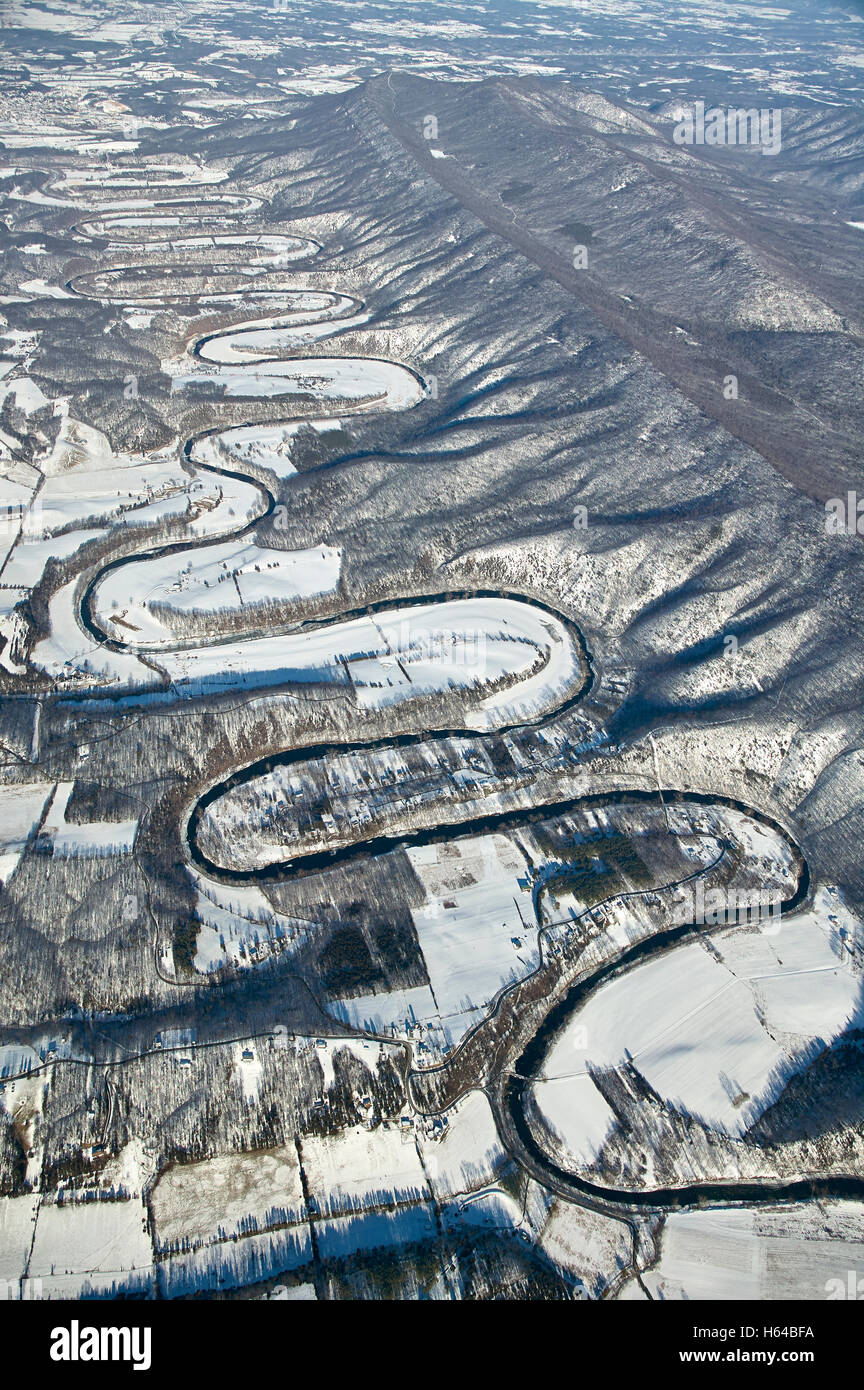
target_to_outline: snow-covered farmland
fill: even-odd
[[[488,1098],[483,1091],[471,1091],[447,1112],[430,1134],[427,1127],[418,1126],[417,1140],[432,1193],[439,1200],[482,1189],[492,1182],[507,1158],[500,1142]]]
[[[337,1018],[355,1028],[375,1033],[411,1038],[416,1030],[427,1038],[426,1047],[434,1052],[438,1045],[436,1041],[439,1031],[441,1046],[446,1043],[435,1000],[428,985],[364,995],[333,1002],[329,1006],[329,1011]]]
[[[142,456],[113,453],[105,434],[66,415],[50,455],[41,461],[42,485],[16,517],[16,542],[2,571],[3,585],[31,589],[37,584],[49,559],[70,555],[114,526],[153,527],[172,522],[185,523],[188,535],[206,537],[236,530],[260,510],[260,490],[251,483],[198,470],[190,473],[179,461],[176,450],[166,449]]]
[[[710,944],[694,941],[638,966],[600,988],[573,1017],[552,1046],[532,1090],[539,1123],[556,1149],[577,1165],[592,1161],[615,1117],[593,1082],[591,1073],[632,1063],[658,1095],[674,1108],[733,1138],[741,1137],[776,1096],[787,1079],[862,1015],[861,973],[846,945],[856,929],[851,917],[843,928],[842,910],[833,892],[818,892],[812,909],[784,921],[778,932],[739,927],[714,936]]]
[[[292,1145],[244,1154],[229,1154],[198,1162],[170,1166],[160,1177],[151,1194],[155,1246],[158,1252],[189,1250],[217,1243],[238,1235],[264,1231],[272,1225],[301,1223],[307,1218],[296,1148]]]
[[[232,884],[228,886],[206,878],[190,866],[188,870],[196,886],[196,917],[200,924],[196,941],[195,967],[204,973],[222,968],[227,962],[236,965],[256,962],[263,945],[263,953],[269,956],[273,942],[283,950],[288,943],[306,935],[311,928],[308,922],[288,917],[276,911],[261,890],[253,885]]]
[[[53,854],[59,857],[99,857],[132,854],[138,824],[137,819],[115,822],[69,823],[66,818],[67,805],[74,787],[74,782],[58,783],[45,815],[41,829],[42,835],[51,841]]]
[[[160,1295],[167,1299],[206,1291],[236,1288],[262,1281],[309,1262],[313,1256],[310,1232],[307,1223],[247,1235],[236,1241],[232,1239],[172,1254],[156,1264],[155,1275]]]
[[[16,786],[0,786],[0,882],[5,884],[16,868],[27,843],[39,824],[53,787],[50,783],[39,782]]]
[[[33,1239],[33,1229],[40,1202],[38,1194],[0,1198],[0,1279],[8,1290],[25,1278]],[[7,1292],[7,1297],[15,1296]]]
[[[544,1080],[544,1084],[534,1087],[538,1096],[544,1125],[566,1145],[567,1154],[579,1166],[590,1164],[599,1154],[608,1135],[616,1122],[616,1116],[588,1074],[577,1072],[573,1074]],[[576,1066],[581,1064],[577,1053],[573,1060]]]
[[[337,330],[344,331],[368,321],[368,313],[350,312],[357,307],[357,301],[346,295],[319,291],[298,291],[286,296],[286,308],[276,319],[258,320],[206,338],[197,345],[196,354],[201,360],[222,364],[248,363],[250,358],[261,360],[278,356],[284,351],[332,336]]]
[[[168,239],[149,239],[135,241],[127,237],[109,243],[108,251],[142,251],[169,261],[175,253],[219,252],[241,251],[246,264],[253,266],[268,265],[281,265],[310,258],[320,251],[320,245],[310,238],[285,234],[253,232],[243,234],[213,232],[188,236],[182,235]]]
[[[801,1204],[779,1208],[735,1208],[669,1213],[662,1232],[660,1260],[642,1275],[642,1283],[654,1299],[792,1300],[861,1299],[859,1279],[864,1268],[864,1206],[856,1202],[832,1202],[818,1206]],[[622,1295],[627,1299],[644,1297],[638,1285],[630,1282]]]
[[[101,217],[100,222],[83,224],[81,230],[88,235],[102,236],[102,231],[98,230],[119,218],[127,225],[132,221],[147,224],[154,218],[174,218],[186,228],[206,218],[211,219],[215,216],[237,217],[250,212],[256,212],[262,205],[263,199],[249,195],[220,193],[195,199],[189,196],[145,198],[131,198],[93,204]],[[81,207],[79,202],[65,204],[66,207]]]
[[[492,1001],[502,988],[531,974],[539,962],[539,940],[524,863],[508,835],[492,834],[409,848],[406,852],[425,892],[425,903],[411,910],[430,985],[342,1000],[330,1006],[333,1013],[356,1027],[406,1036],[415,1042],[415,1063],[421,1067],[437,1060],[485,1016]]]
[[[41,1058],[33,1048],[23,1043],[0,1045],[0,1079],[14,1077],[21,1073],[29,1073],[40,1066]],[[2,1104],[9,1114],[14,1112],[14,1102],[10,1099],[13,1093],[10,1087],[10,1091],[1,1093],[4,1097]]]
[[[157,201],[129,201],[101,209],[99,216],[89,218],[80,224],[80,231],[89,237],[108,238],[130,232],[136,237],[142,234],[168,236],[174,231],[186,236],[192,228],[201,229],[201,234],[218,234],[231,228],[233,216],[256,210],[259,203],[253,199],[238,199],[234,202],[244,206],[225,206],[225,199],[218,202],[213,199],[194,204],[177,200],[164,199]],[[124,249],[137,243],[124,237],[121,243]]]
[[[305,1136],[302,1143],[303,1168],[306,1174],[309,1197],[316,1213],[322,1216],[343,1215],[378,1207],[429,1200],[430,1192],[414,1139],[413,1127],[404,1135],[401,1125],[368,1129],[362,1126],[326,1137]]]
[[[491,835],[408,849],[408,857],[426,892],[426,904],[411,910],[443,1030],[448,1040],[455,1041],[484,1016],[494,995],[506,984],[530,974],[539,962],[538,934],[533,915],[530,890],[518,883],[526,868],[508,836]]]
[[[149,1292],[153,1282],[152,1251],[147,1230],[147,1211],[139,1197],[126,1200],[105,1200],[61,1203],[43,1200],[39,1209],[27,1273],[28,1279],[41,1281],[42,1297],[63,1299],[91,1296],[111,1297]]]
[[[111,167],[96,165],[65,169],[50,187],[59,193],[73,193],[119,189],[145,189],[217,184],[225,180],[228,172],[193,163],[175,164],[150,162],[141,165],[124,167],[121,163]]]
[[[158,645],[175,642],[183,636],[171,624],[175,615],[210,617],[276,602],[290,602],[336,591],[340,577],[342,551],[321,545],[302,551],[269,550],[250,543],[230,541],[194,553],[175,553],[123,565],[106,573],[94,592],[94,608],[102,628],[125,645]]]
[[[397,363],[369,358],[299,357],[284,361],[266,361],[248,364],[241,358],[238,365],[190,372],[187,361],[162,363],[162,372],[170,377],[172,392],[207,386],[227,399],[253,399],[293,396],[329,403],[362,404],[364,409],[398,410],[410,408],[425,396],[425,387],[413,372]]]
[[[290,455],[300,430],[310,428],[321,435],[342,428],[340,419],[317,419],[304,422],[289,422],[272,425],[241,426],[201,437],[192,444],[189,457],[194,461],[239,470],[246,464],[273,472],[277,478],[287,477],[297,472]]]
[[[352,687],[350,663],[375,658],[395,659],[401,678],[398,683],[385,673],[380,682],[355,688],[359,703],[378,708],[412,697],[452,689],[481,692],[490,684],[506,686],[507,699],[498,691],[493,709],[479,705],[490,728],[527,713],[520,685],[542,661],[551,665],[544,692],[557,703],[573,692],[572,681],[581,676],[581,658],[569,633],[558,623],[561,640],[550,656],[545,615],[533,606],[515,599],[472,598],[393,609],[314,630],[204,644],[183,650],[159,652],[149,666],[137,662],[132,652],[113,652],[97,644],[78,627],[73,584],[60,589],[50,603],[52,635],[35,646],[34,661],[54,677],[86,672],[101,682],[145,688],[157,682],[152,667],[157,664],[178,693],[191,695],[228,689],[295,682],[318,682]],[[264,846],[255,863],[283,856]],[[545,708],[532,702],[530,711],[536,718]]]
[[[0,405],[4,405],[9,399],[13,400],[16,408],[23,411],[27,416],[47,406],[48,401],[39,387],[31,378],[25,375],[14,377],[8,377],[9,365],[3,374],[4,379],[0,385]]]
[[[577,1278],[596,1296],[609,1284],[630,1261],[632,1236],[624,1220],[615,1220],[590,1209],[559,1199],[552,1203],[538,1233],[537,1242],[551,1260]]]
[[[39,493],[41,533],[54,535],[71,528],[113,522],[122,518],[126,524],[152,524],[158,514],[182,516],[190,504],[187,495],[192,479],[180,464],[174,451],[168,450],[148,456],[114,454],[105,436],[90,427],[67,419],[52,454],[41,466],[46,478]],[[144,519],[129,514],[147,509]]]
[[[240,307],[260,303],[277,306],[280,316],[301,324],[316,317],[314,305],[319,304],[324,318],[335,304],[335,313],[346,313],[353,301],[328,293],[298,291],[292,281],[280,284],[263,274],[266,266],[275,271],[279,261],[271,257],[263,262],[232,258],[203,267],[183,261],[155,267],[133,265],[97,272],[86,272],[74,278],[70,285],[75,294],[109,304],[147,307],[169,306],[180,301],[193,301],[201,305],[220,304]],[[207,361],[208,355],[203,346],[212,340],[204,339],[200,356]],[[214,342],[233,334],[216,334]],[[267,324],[276,321],[269,318],[260,322]],[[240,357],[223,360],[245,360]]]
[[[318,1251],[325,1257],[337,1257],[361,1249],[435,1238],[434,1208],[415,1142],[413,1126],[359,1128],[324,1138],[305,1136],[302,1141],[302,1159],[309,1199],[309,1211],[304,1198],[297,1150],[292,1146],[221,1157],[167,1169],[151,1194],[159,1286],[165,1296],[254,1282],[300,1265],[313,1258],[309,1221],[314,1219]]]
[[[361,1250],[392,1247],[404,1244],[420,1244],[428,1246],[436,1241],[438,1235],[434,1205],[430,1202],[416,1202],[409,1205],[401,1205],[392,1210],[376,1210],[359,1212],[352,1215],[331,1217],[316,1223],[316,1240],[319,1253],[325,1259],[343,1258]]]

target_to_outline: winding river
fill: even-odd
[[[297,394],[297,381],[315,371],[327,373],[335,384],[341,372],[362,371],[363,358],[284,357],[284,352],[363,321],[364,305],[352,296],[302,287],[269,289],[258,275],[234,270],[234,281],[223,288],[189,288],[198,272],[185,263],[133,264],[79,274],[67,283],[70,292],[132,307],[200,302],[209,306],[281,300],[287,312],[201,336],[190,349],[190,383],[198,364],[218,381],[220,371],[239,384],[237,396],[247,381],[251,396]],[[576,624],[537,599],[498,590],[472,590],[386,599],[321,619],[284,625],[284,634],[315,632],[392,610],[486,598],[534,606],[563,627],[580,658],[582,683],[532,720],[502,721],[489,731],[447,727],[356,742],[343,740],[285,750],[235,770],[205,791],[189,810],[184,832],[189,858],[205,875],[227,883],[280,879],[415,845],[511,827],[574,810],[580,805],[657,798],[658,792],[614,792],[463,820],[291,858],[253,870],[238,870],[211,862],[197,842],[201,818],[213,803],[236,787],[280,767],[338,753],[382,750],[459,737],[490,737],[562,714],[585,698],[594,678],[590,656]],[[795,1181],[695,1183],[679,1188],[633,1192],[598,1186],[558,1167],[535,1139],[526,1115],[526,1095],[553,1039],[572,1014],[608,979],[693,937],[701,928],[681,926],[653,935],[575,983],[548,1013],[540,1029],[521,1043],[518,1057],[491,1096],[502,1137],[524,1165],[553,1188],[592,1205],[661,1209],[705,1201],[762,1203],[824,1196],[864,1198],[864,1181],[854,1177],[805,1178]],[[210,193],[197,204],[188,197],[168,196],[102,205],[98,217],[76,227],[80,238],[119,237],[109,248],[154,252],[158,247],[251,246],[267,255],[301,261],[319,248],[306,238],[224,231],[225,217],[247,215],[262,205],[258,198]],[[182,540],[125,555],[103,566],[81,594],[77,619],[87,634],[103,648],[124,653],[148,650],[146,644],[118,637],[99,616],[99,585],[122,568],[225,542],[225,533],[209,537]],[[378,361],[378,390],[349,402],[327,397],[339,415],[394,408],[386,387],[389,372],[399,379],[398,408],[414,405],[427,394],[421,377],[406,365]],[[192,437],[185,445],[185,457],[193,466],[257,488],[261,502],[253,516],[226,539],[250,537],[277,503],[271,489],[249,473],[199,458],[202,444],[230,431],[214,429]],[[789,841],[788,833],[769,817],[729,798],[674,790],[665,796],[733,807],[767,824]],[[809,871],[801,852],[794,846],[798,873],[794,894],[783,903],[783,913],[793,913],[809,894]],[[177,291],[165,284],[155,293],[151,282],[156,275],[178,280]],[[130,176],[132,192],[159,188]],[[177,232],[175,241],[147,241],[148,236]],[[197,229],[184,242],[180,226]],[[112,180],[112,190],[124,187],[119,176]],[[94,182],[83,177],[81,184],[92,192]],[[254,421],[231,430],[256,428]],[[139,281],[147,292],[133,293]],[[268,380],[274,390],[259,389]]]

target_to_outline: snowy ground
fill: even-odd
[[[659,1095],[676,1108],[733,1137],[740,1137],[776,1096],[784,1080],[862,1015],[861,975],[845,945],[856,926],[830,889],[818,892],[812,909],[784,921],[778,934],[743,926],[713,936],[716,954],[700,942],[681,946],[605,985],[575,1014],[548,1054],[533,1092],[543,1119],[577,1164],[591,1159],[602,1143],[612,1115],[590,1078],[589,1068],[611,1068],[629,1059]]]
[[[435,1238],[434,1199],[442,1203],[443,1222],[515,1228],[524,1221],[521,1206],[495,1185],[495,1177],[506,1160],[497,1137],[489,1103],[483,1093],[471,1093],[433,1127],[407,1118],[371,1129],[361,1126],[325,1137],[305,1136],[302,1141],[302,1159],[309,1199],[307,1210],[295,1146],[220,1157],[166,1169],[153,1191],[151,1204],[160,1289],[173,1295],[207,1288],[230,1287],[297,1266],[312,1258],[309,1221],[314,1220],[318,1252],[326,1258],[398,1243]],[[26,1213],[16,1214],[16,1226],[24,1226]]]
[[[525,863],[508,835],[465,836],[442,844],[410,848],[406,851],[425,891],[425,904],[411,909],[430,984],[411,989],[351,998],[330,1006],[333,1013],[357,1027],[411,1038],[415,1046],[415,1065],[431,1065],[485,1016],[493,999],[503,987],[530,974],[539,964],[538,928],[534,919],[530,888],[524,884]]]
[[[203,972],[219,969],[229,962],[236,965],[255,961],[262,942],[269,957],[269,943],[275,940],[286,943],[305,936],[312,924],[277,913],[260,889],[252,885],[224,885],[206,878],[189,865],[187,869],[196,887],[196,916],[201,922],[196,941],[195,967]]]
[[[179,164],[149,162],[145,165],[125,167],[119,164],[109,168],[97,165],[65,169],[50,187],[61,193],[77,194],[94,190],[101,191],[115,189],[144,189],[218,184],[226,179],[228,171],[211,168],[190,162]]]
[[[67,805],[74,788],[72,781],[57,784],[45,815],[41,833],[52,841],[53,854],[62,857],[119,855],[131,854],[138,825],[137,819],[115,822],[70,823],[66,818]]]
[[[152,1193],[151,1206],[154,1220],[156,1248],[161,1251],[197,1248],[255,1229],[264,1230],[273,1224],[303,1222],[306,1212],[296,1149],[293,1145],[247,1154],[231,1154],[195,1163],[173,1165],[162,1174]]]
[[[171,378],[171,392],[184,391],[205,384],[220,391],[223,398],[250,399],[286,397],[299,397],[332,406],[363,404],[366,409],[397,410],[409,408],[424,397],[425,389],[415,374],[398,364],[383,360],[328,356],[322,357],[294,358],[288,361],[262,361],[252,365],[234,357],[233,364],[190,372],[185,361],[162,363],[162,371]]]
[[[285,311],[276,318],[238,325],[229,332],[223,332],[205,340],[197,348],[197,358],[219,364],[248,364],[250,357],[260,360],[277,357],[287,350],[332,336],[335,330],[345,331],[368,321],[368,313],[351,313],[358,303],[349,296],[326,292],[295,291],[287,299]]]
[[[274,425],[241,426],[203,437],[192,445],[190,457],[194,461],[242,471],[244,463],[273,472],[277,478],[287,477],[297,472],[290,455],[299,430],[310,428],[319,434],[341,429],[341,420],[331,419],[281,423]]]
[[[149,1236],[146,1232],[147,1212],[140,1198],[57,1203],[43,1200],[40,1206],[27,1273],[28,1279],[41,1281],[42,1298],[80,1298],[89,1294],[110,1298],[123,1293],[148,1292],[152,1286],[152,1252]]]
[[[469,690],[503,680],[509,682],[505,692],[495,696],[494,713],[480,706],[491,727],[514,720],[526,713],[520,682],[548,653],[546,627],[533,606],[515,599],[473,598],[384,610],[377,614],[308,631],[259,638],[233,639],[159,654],[158,665],[180,695],[291,682],[320,682],[347,686],[352,662],[377,658],[398,659],[398,680],[383,671],[380,681],[356,686],[357,699],[366,706],[382,707],[405,699],[455,688]],[[124,634],[130,651],[114,652],[98,645],[78,626],[74,584],[68,584],[50,602],[52,635],[35,646],[33,660],[55,678],[81,671],[104,684],[115,683],[144,689],[157,683],[152,669],[135,660],[133,634]],[[572,680],[581,676],[580,656],[568,632],[559,624],[562,640],[553,650],[543,693],[558,702],[572,691]],[[536,718],[545,707],[531,702],[530,711]],[[158,561],[142,562],[142,573],[151,564]]]
[[[309,258],[320,252],[320,245],[309,238],[285,234],[254,232],[245,233],[213,232],[178,236],[167,239],[149,239],[137,241],[127,236],[108,243],[108,252],[144,252],[167,262],[176,258],[178,253],[188,253],[239,250],[243,252],[244,263],[251,266],[278,266]]]
[[[411,910],[445,1037],[454,1042],[485,1015],[492,997],[506,984],[531,973],[539,964],[538,935],[532,910],[530,889],[520,887],[517,879],[525,874],[525,864],[506,835],[489,835],[407,850],[408,856],[426,891],[427,903]]]
[[[332,592],[338,587],[343,552],[322,545],[302,551],[269,550],[250,543],[229,541],[195,553],[168,554],[158,558],[126,564],[107,573],[94,591],[94,607],[101,626],[120,642],[155,645],[182,641],[183,632],[172,629],[173,614],[217,616],[272,602],[289,602]]]
[[[177,450],[169,448],[146,456],[114,454],[104,433],[64,415],[59,434],[49,455],[39,460],[42,486],[29,488],[29,500],[22,497],[22,509],[6,519],[4,529],[14,544],[2,569],[0,580],[5,588],[31,590],[40,580],[48,560],[74,555],[82,546],[117,527],[151,527],[170,522],[184,524],[189,535],[205,537],[235,530],[260,509],[260,489],[239,479],[219,478],[208,472],[190,472],[181,465]],[[73,581],[57,600],[57,616],[61,627],[68,622],[73,645],[80,645],[83,638],[74,618]]]
[[[832,1202],[820,1205],[676,1212],[666,1217],[659,1263],[644,1273],[643,1283],[655,1299],[791,1300],[860,1299],[864,1286],[859,1290],[858,1280],[864,1268],[864,1207],[858,1202]],[[633,1281],[626,1286],[622,1296],[628,1299],[645,1297]]]
[[[39,823],[49,796],[54,789],[51,783],[31,783],[23,786],[0,786],[0,881],[6,883],[17,866],[29,837],[34,833]]]
[[[417,1125],[417,1140],[432,1193],[438,1199],[443,1200],[462,1194],[472,1193],[489,1185],[507,1160],[500,1142],[488,1098],[482,1091],[471,1091],[448,1111],[440,1130],[429,1131],[421,1125]]]
[[[320,1215],[343,1215],[396,1202],[409,1203],[429,1200],[430,1193],[414,1140],[413,1128],[407,1137],[401,1131],[401,1126],[369,1130],[362,1126],[324,1138],[305,1136],[302,1143],[303,1165],[306,1173],[310,1198]]]

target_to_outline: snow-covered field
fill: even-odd
[[[74,555],[83,545],[119,526],[126,528],[184,524],[188,536],[204,538],[236,530],[260,510],[261,491],[250,482],[183,468],[176,450],[169,448],[146,455],[114,454],[104,433],[65,415],[50,454],[38,461],[43,482],[6,526],[14,543],[2,571],[3,586],[29,591],[40,581],[47,561]],[[57,613],[62,628],[65,616],[74,646],[84,640],[74,618],[73,581],[57,600]]]
[[[237,965],[256,960],[260,942],[268,945],[275,940],[282,945],[308,933],[311,924],[276,912],[259,887],[252,885],[233,884],[229,886],[207,879],[191,866],[186,866],[196,888],[196,916],[201,922],[197,936],[195,963],[197,969],[206,972],[220,968],[228,962]]]
[[[576,1073],[553,1079],[535,1087],[544,1124],[565,1143],[567,1152],[578,1166],[590,1164],[597,1156],[616,1121],[615,1115],[587,1072]],[[573,1065],[580,1065],[578,1054],[574,1051]]]
[[[130,645],[162,645],[183,639],[172,627],[173,614],[210,616],[234,612],[272,602],[290,602],[336,591],[341,569],[342,550],[319,546],[302,551],[269,550],[250,543],[230,541],[193,553],[168,554],[151,560],[131,562],[108,572],[94,591],[94,607],[101,626],[117,640]]]
[[[488,728],[524,717],[526,702],[519,684],[538,662],[548,658],[551,669],[543,689],[557,703],[571,692],[574,679],[581,676],[581,660],[572,638],[560,623],[561,641],[549,651],[547,619],[533,606],[515,599],[472,598],[393,609],[311,631],[245,639],[234,639],[158,654],[158,665],[180,695],[291,682],[351,685],[351,663],[374,658],[393,663],[398,681],[382,671],[380,682],[355,688],[359,703],[378,708],[405,699],[451,689],[482,691],[490,682],[508,681],[507,691],[481,701],[479,707]],[[74,583],[57,592],[50,604],[52,635],[36,645],[32,659],[54,678],[82,672],[102,683],[144,689],[155,684],[153,668],[138,662],[132,652],[114,652],[96,644],[78,625]],[[531,703],[529,712],[536,717],[544,707]]]
[[[33,1238],[33,1225],[39,1206],[39,1195],[24,1195],[26,1196],[0,1198],[0,1279],[10,1286],[25,1277]]]
[[[799,1204],[780,1208],[735,1208],[671,1213],[665,1220],[659,1262],[643,1274],[643,1283],[654,1299],[792,1300],[861,1299],[858,1282],[864,1271],[864,1206],[856,1202],[831,1202],[817,1206]],[[627,1299],[644,1297],[635,1281],[627,1285],[622,1296]]]
[[[342,1215],[396,1203],[402,1204],[429,1200],[430,1191],[417,1150],[412,1129],[409,1136],[402,1135],[400,1127],[368,1129],[362,1126],[324,1137],[305,1136],[302,1143],[303,1164],[307,1179],[309,1195],[319,1215]]]
[[[397,363],[369,358],[311,357],[279,361],[263,361],[248,365],[241,357],[221,368],[189,370],[186,361],[162,363],[162,371],[171,378],[172,393],[206,385],[217,390],[226,399],[248,399],[298,397],[329,405],[363,405],[364,409],[399,410],[413,406],[425,396],[425,387],[413,372]]]
[[[38,782],[19,786],[0,786],[0,882],[6,883],[17,866],[29,838],[35,831],[53,787],[51,783]]]
[[[61,857],[100,857],[132,854],[139,820],[133,819],[115,822],[111,821],[82,823],[69,823],[66,818],[66,808],[74,783],[60,783],[57,787],[42,828],[45,835],[50,837],[54,855]]]
[[[316,1237],[319,1253],[324,1258],[344,1258],[358,1251],[411,1243],[432,1244],[438,1236],[433,1204],[417,1202],[406,1206],[398,1206],[394,1211],[378,1210],[329,1218],[316,1224]]]
[[[43,534],[55,535],[69,528],[101,524],[122,520],[125,525],[150,525],[158,519],[182,516],[188,511],[191,479],[175,460],[168,458],[148,460],[127,457],[118,458],[105,468],[88,468],[80,466],[62,474],[47,476],[39,495],[41,505],[40,516]]]
[[[313,1255],[310,1232],[307,1224],[298,1224],[201,1247],[191,1251],[173,1254],[156,1264],[155,1275],[160,1295],[166,1298],[173,1298],[204,1291],[235,1288],[259,1282],[309,1262]]]
[[[341,421],[337,418],[282,423],[271,425],[239,426],[201,437],[191,445],[190,456],[193,461],[240,470],[247,464],[270,471],[278,478],[287,477],[297,472],[290,455],[299,430],[310,428],[319,434],[337,430],[341,427]]]
[[[200,165],[192,162],[173,164],[148,161],[145,165],[124,166],[120,164],[110,167],[96,165],[65,169],[50,187],[59,192],[77,194],[95,189],[101,192],[106,189],[145,189],[195,185],[212,185],[225,181],[227,171]]]
[[[419,1025],[420,1029],[433,1031],[424,1033],[429,1048],[433,1049],[437,1046],[432,1035],[440,1026],[438,1010],[430,987],[425,985],[406,989],[363,995],[329,1003],[328,1009],[335,1017],[355,1028],[379,1034],[388,1034],[408,1038],[413,1036],[413,1030]],[[448,1041],[441,1030],[441,1043]]]
[[[83,154],[129,154],[137,148],[138,141],[121,139],[115,140],[99,136],[92,137],[73,131],[67,131],[59,126],[37,128],[24,132],[0,129],[0,141],[5,148],[12,149],[46,148],[53,150]]]
[[[624,1221],[616,1220],[584,1207],[557,1199],[551,1206],[538,1233],[537,1242],[552,1261],[576,1277],[596,1295],[629,1263],[631,1255],[631,1234]]]
[[[195,228],[213,232],[215,226],[220,231],[231,229],[233,219],[255,212],[262,206],[262,200],[251,196],[221,194],[197,199],[162,197],[152,199],[134,198],[91,205],[92,214],[80,223],[80,229],[86,236],[99,238],[129,232],[160,232],[169,234],[176,229],[187,235]],[[22,195],[29,201],[49,202],[55,205],[81,207],[79,202],[69,203],[40,194]]]
[[[62,1299],[93,1295],[108,1297],[148,1292],[152,1288],[153,1274],[150,1238],[146,1231],[147,1211],[140,1198],[132,1197],[127,1200],[107,1200],[57,1203],[44,1200],[40,1203],[27,1274],[29,1279],[41,1281],[42,1297]],[[29,1203],[29,1197],[15,1200]]]
[[[111,252],[142,252],[169,261],[178,253],[187,253],[242,250],[245,264],[252,266],[282,265],[309,258],[320,252],[320,245],[310,238],[278,233],[251,232],[247,233],[211,232],[192,235],[181,235],[168,239],[135,240],[129,237],[123,237],[115,241],[110,241],[107,249]],[[122,231],[122,225],[117,225],[113,230]]]
[[[274,322],[281,329],[269,349],[269,356],[284,347],[328,336],[334,330],[313,326],[318,317],[344,316],[347,324],[364,322],[362,317],[347,318],[355,301],[324,292],[304,291],[283,276],[272,278],[282,265],[283,255],[271,252],[257,256],[251,253],[242,257],[207,258],[206,264],[189,263],[186,255],[158,268],[134,265],[78,275],[70,283],[74,295],[112,305],[155,310],[189,302],[201,307],[219,306],[228,309],[241,309],[253,306],[273,306],[278,312],[259,322],[266,325]],[[255,349],[247,344],[246,355],[220,357],[213,354],[213,346],[234,336],[230,331],[203,339],[195,355],[199,361],[247,361]],[[303,336],[298,328],[306,322],[311,326]],[[298,333],[291,335],[290,328],[296,322]],[[321,315],[316,314],[315,303],[321,303]],[[286,256],[288,262],[296,258],[293,253]]]
[[[525,874],[525,863],[507,836],[489,835],[409,849],[407,854],[426,892],[426,904],[411,911],[432,988],[437,1001],[440,1025],[448,1040],[455,1041],[484,1016],[493,997],[505,984],[530,974],[539,963],[538,935],[531,903],[531,892],[516,881]]]
[[[342,1000],[330,1006],[332,1012],[354,1026],[411,1037],[415,1045],[415,1064],[422,1067],[440,1059],[443,1052],[457,1044],[485,1015],[500,989],[532,973],[539,963],[538,928],[534,917],[530,887],[526,886],[525,863],[509,836],[502,834],[463,837],[444,843],[409,848],[406,852],[426,894],[424,904],[411,910],[430,985]]]
[[[431,1190],[436,1199],[442,1200],[462,1194],[472,1193],[489,1185],[507,1160],[500,1142],[488,1098],[482,1091],[471,1091],[447,1112],[440,1138],[431,1138],[422,1127],[418,1127],[418,1143]]]
[[[743,926],[712,936],[712,951],[702,941],[680,946],[602,986],[572,1018],[549,1051],[533,1089],[539,1112],[555,1139],[577,1164],[589,1161],[600,1147],[613,1115],[591,1081],[590,1070],[614,1068],[629,1059],[657,1093],[673,1107],[734,1138],[742,1135],[776,1096],[783,1082],[862,1015],[861,974],[848,950],[841,929],[854,934],[855,924],[828,889],[818,893],[812,909],[785,920],[777,934]]]
[[[343,331],[357,327],[368,320],[368,313],[350,312],[357,307],[357,301],[348,296],[325,292],[298,291],[286,297],[286,308],[276,319],[256,321],[247,325],[238,325],[229,332],[220,333],[204,340],[197,348],[197,358],[219,364],[249,363],[250,357],[260,360],[279,356],[282,352],[332,336],[336,330]]]
[[[167,1295],[249,1283],[312,1259],[309,1219],[314,1220],[318,1251],[325,1257],[343,1256],[358,1250],[435,1238],[434,1197],[445,1204],[444,1221],[512,1227],[519,1224],[522,1212],[514,1200],[492,1185],[504,1158],[486,1096],[475,1092],[464,1099],[432,1133],[418,1125],[397,1123],[370,1129],[360,1126],[328,1137],[305,1136],[302,1141],[302,1160],[309,1197],[309,1210],[304,1199],[297,1152],[293,1146],[228,1156],[167,1168],[152,1192],[152,1206],[159,1287]]]
[[[193,1249],[215,1243],[251,1230],[262,1231],[273,1225],[300,1223],[306,1219],[306,1211],[296,1149],[294,1144],[248,1154],[230,1154],[194,1163],[173,1165],[162,1174],[151,1194],[155,1247],[160,1252]]]

